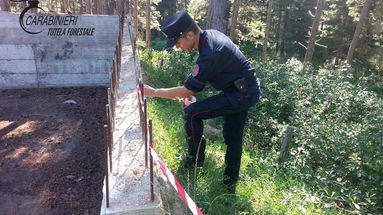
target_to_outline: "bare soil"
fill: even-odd
[[[60,88],[58,89],[33,89],[11,90],[0,90],[0,214],[5,215],[66,215],[99,214],[102,198],[102,191],[104,172],[104,159],[103,126],[105,122],[105,105],[107,101],[106,88]],[[68,100],[74,100],[77,104],[64,104]]]

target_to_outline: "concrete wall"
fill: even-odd
[[[54,36],[48,35],[48,28],[39,34],[29,34],[23,31],[19,23],[19,14],[8,13],[0,11],[0,89],[17,88],[71,87],[76,86],[107,86],[109,83],[108,73],[112,70],[112,61],[114,56],[114,52],[118,37],[118,16],[92,15],[83,15],[79,16],[76,26],[69,26],[77,28],[95,28],[93,36]],[[63,26],[50,26],[50,28],[63,28]]]

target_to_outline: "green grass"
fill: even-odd
[[[226,193],[225,188],[221,183],[224,166],[225,145],[221,136],[214,135],[207,137],[208,142],[206,152],[206,160],[203,168],[198,168],[195,170],[187,170],[182,168],[181,162],[181,158],[186,152],[182,116],[182,105],[180,102],[161,99],[151,99],[148,106],[148,117],[153,120],[155,150],[159,153],[161,157],[204,213],[212,215],[236,214],[339,214],[340,211],[329,208],[332,205],[326,205],[322,203],[319,197],[312,193],[305,187],[305,183],[302,183],[294,179],[293,173],[288,171],[280,166],[275,165],[276,156],[266,154],[261,151],[245,149],[242,158],[241,172],[236,195]]]
[[[383,149],[382,145],[383,99],[375,93],[365,89],[366,84],[364,80],[355,78],[349,75],[340,75],[342,71],[326,68],[301,70],[301,62],[292,59],[283,64],[272,61],[265,63],[256,61],[252,62],[261,81],[263,100],[250,109],[244,135],[244,149],[239,182],[236,195],[227,194],[221,182],[224,168],[224,157],[226,148],[221,134],[207,135],[207,157],[204,167],[196,170],[186,170],[181,167],[181,158],[187,152],[184,135],[182,113],[183,106],[180,102],[162,99],[149,99],[149,118],[153,118],[155,147],[157,151],[191,196],[206,214],[373,214],[383,214],[383,198],[381,194],[383,183]],[[189,53],[145,50],[140,56],[145,73],[145,82],[155,87],[172,87],[182,85],[195,61],[196,53]],[[294,136],[291,142],[288,159],[281,165],[278,161],[278,154],[284,128],[288,125],[294,127]],[[197,96],[199,100],[217,93],[208,87]],[[222,130],[222,119],[218,118],[207,122]]]

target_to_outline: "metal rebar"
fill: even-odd
[[[112,172],[112,150],[113,138],[113,134],[111,129],[111,125],[110,108],[108,104],[106,106],[107,121],[108,127],[107,137],[108,139],[109,157],[109,162],[110,168],[110,172]]]
[[[113,116],[114,112],[113,113],[114,101],[114,91],[115,85],[113,75],[114,77],[114,65],[112,70],[113,71],[109,73],[110,79],[110,93],[109,91],[107,92],[111,94],[110,95],[110,100],[108,100],[109,106],[110,104],[110,108],[112,111],[112,115],[110,116]]]
[[[113,121],[114,120],[113,111],[112,112],[113,108],[112,97],[111,91],[111,88],[108,88],[107,90],[108,94],[108,98],[109,110],[110,123],[109,125],[112,130],[114,130]]]
[[[118,50],[117,61],[116,79],[116,85],[118,88],[119,84],[119,80],[121,68],[121,55],[120,51],[121,41],[119,38],[118,43],[118,47],[117,45]]]
[[[112,97],[113,101],[112,99],[113,110],[112,108],[113,112],[113,116],[115,116],[116,107],[117,93],[117,79],[116,75],[117,69],[115,65],[113,68],[113,80]],[[115,62],[115,60],[112,61]]]
[[[153,157],[150,152],[150,185],[151,197],[151,201],[154,201],[154,181],[153,164]],[[149,150],[151,151],[153,146],[152,125],[152,120],[149,120],[149,137],[150,141]]]
[[[109,208],[109,180],[108,175],[109,177],[108,168],[108,134],[108,126],[106,125],[104,125],[104,141],[105,149],[104,153],[105,169],[105,177],[106,195],[106,207]]]
[[[114,78],[117,68],[116,70],[116,65],[115,61],[117,60],[113,59],[112,71],[112,75],[111,77],[113,84],[114,87],[115,83],[115,78]]]
[[[145,166],[147,169],[148,165],[148,141],[147,134],[148,130],[147,121],[147,101],[148,100],[144,99],[144,114],[143,119],[144,117],[143,124],[144,122],[144,127],[143,132],[144,130],[144,134],[143,137],[144,135],[145,152]]]
[[[141,101],[143,101],[144,97],[144,86],[142,80],[140,82],[140,91]]]

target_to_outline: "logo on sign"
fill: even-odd
[[[16,2],[28,1],[29,6],[24,9],[21,13],[19,18],[19,22],[21,27],[26,33],[33,34],[38,34],[42,32],[48,27],[48,36],[93,36],[94,34],[95,28],[68,28],[65,26],[76,26],[79,16],[71,15],[55,15],[47,14],[42,8],[38,6],[39,2],[38,0],[10,0]],[[32,9],[39,10],[44,13],[26,13]]]

